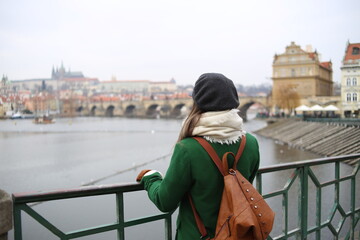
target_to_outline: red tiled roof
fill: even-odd
[[[310,58],[313,59],[315,58],[315,52],[310,52],[308,53]]]
[[[356,48],[360,49],[360,43],[355,43],[353,44],[348,44],[345,54],[344,61],[351,60],[360,59],[360,53],[354,55],[353,53],[353,49]]]
[[[119,97],[115,97],[101,96],[93,96],[95,97],[91,97],[92,102],[93,101],[97,101],[108,102],[119,101],[120,99]]]
[[[319,64],[323,67],[331,70],[332,69],[332,65],[331,61],[327,62],[322,62]]]

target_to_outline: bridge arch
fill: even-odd
[[[160,111],[161,115],[167,117],[169,117],[171,113],[171,109],[172,109],[171,105],[167,104],[166,104],[162,106],[161,105]]]
[[[248,111],[252,106],[257,104],[261,106],[262,106],[263,109],[266,109],[266,107],[263,103],[253,100],[249,100],[251,101],[247,102],[239,107],[240,112],[239,115],[244,119],[242,120],[247,121],[248,117],[247,116]]]
[[[113,117],[114,115],[114,111],[115,107],[113,105],[109,105],[111,106],[108,106],[105,112],[105,116],[108,117]]]
[[[146,116],[149,117],[155,117],[159,114],[160,110],[160,106],[157,104],[153,104],[149,106],[146,111]]]
[[[186,105],[184,103],[180,103],[176,105],[175,105],[171,113],[171,116],[174,117],[179,117],[185,114],[183,114],[183,109]]]
[[[93,106],[90,111],[90,116],[95,116],[96,115],[96,111],[97,107],[95,106]]]
[[[132,104],[130,105],[128,105],[125,109],[125,113],[123,114],[127,117],[135,117],[136,115],[136,106]]]
[[[78,106],[80,107],[77,107],[75,111],[79,113],[80,113],[84,110],[83,106]]]

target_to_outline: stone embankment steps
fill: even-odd
[[[346,135],[342,135],[342,141],[338,142],[335,146],[335,148],[332,148],[328,149],[329,153],[329,155],[333,156],[337,153],[341,153],[345,152],[351,148],[352,148],[355,150],[358,146],[355,144],[352,143],[357,140],[358,140],[358,135],[356,134],[360,134],[360,133],[356,132],[356,129],[353,129],[353,131],[351,131],[347,134]]]
[[[257,134],[277,140],[289,146],[312,152],[324,156],[337,156],[351,154],[360,152],[360,126],[350,126],[333,123],[308,122],[292,119],[286,119],[284,120],[280,120],[260,130],[256,131]],[[350,164],[354,164],[359,160],[355,159],[348,162]]]

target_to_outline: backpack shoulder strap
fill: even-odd
[[[226,174],[227,169],[225,169],[223,168],[223,164],[213,147],[203,138],[201,137],[194,137],[194,139],[198,141],[207,152],[214,162],[222,175],[225,176]],[[241,143],[240,143],[238,151],[235,157],[235,160],[233,165],[233,169],[236,169],[237,164],[242,154],[245,147],[246,141],[246,137],[244,134],[241,139]]]
[[[192,209],[195,219],[196,224],[201,235],[200,239],[205,239],[207,236],[207,231],[204,224],[203,223],[196,209],[191,196],[189,192],[188,195],[188,199]],[[209,239],[211,238],[207,238],[207,240]]]
[[[244,150],[246,142],[246,137],[244,134],[241,139],[241,142],[237,153],[235,157],[235,160],[233,165],[233,169],[236,169],[237,164]]]

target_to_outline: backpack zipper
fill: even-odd
[[[231,231],[229,222],[231,218],[233,215],[229,215],[231,216],[228,216],[226,220],[217,233],[214,239],[216,239],[216,238],[221,232],[225,226],[226,224],[228,227],[228,237],[232,236],[231,235]]]
[[[232,215],[228,217],[226,221],[226,222],[228,226],[228,230],[229,234],[228,237],[232,236],[231,235],[231,231],[229,222],[231,217],[232,217]]]

